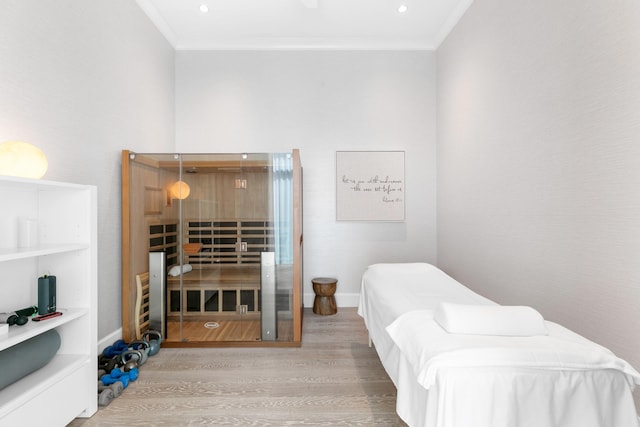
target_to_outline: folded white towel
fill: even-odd
[[[168,273],[169,276],[177,276],[181,274],[182,273],[186,273],[192,270],[192,266],[188,264],[184,264],[183,266],[178,265],[171,267]]]
[[[457,304],[443,302],[438,305],[434,313],[434,320],[449,333],[479,335],[510,336],[535,336],[548,334],[544,319],[540,313],[531,307],[523,306],[475,305]]]

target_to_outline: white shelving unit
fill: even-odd
[[[97,410],[97,192],[94,186],[25,179],[0,176],[0,198],[2,205],[0,212],[0,312],[9,312],[37,304],[37,278],[44,274],[55,275],[57,279],[57,309],[64,315],[43,321],[10,326],[8,335],[0,335],[0,352],[49,330],[56,329],[61,338],[60,348],[51,362],[0,391],[0,425],[19,425],[41,418],[47,425],[64,426],[77,417],[91,417]],[[33,219],[37,224],[37,243],[34,247],[20,248],[19,223],[22,219]]]

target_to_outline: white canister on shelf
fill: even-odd
[[[37,219],[31,218],[19,218],[18,238],[19,248],[32,248],[38,246],[38,223]]]

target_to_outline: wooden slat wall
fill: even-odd
[[[202,248],[200,252],[192,255],[186,254],[183,260],[195,268],[206,268],[218,264],[260,264],[260,252],[270,252],[275,251],[273,223],[266,219],[224,219],[192,218],[184,221],[185,237],[185,243],[202,243]],[[246,251],[242,250],[242,244],[246,244]]]

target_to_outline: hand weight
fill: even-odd
[[[118,367],[120,363],[120,354],[112,357],[108,357],[101,354],[98,358],[98,365],[99,369],[106,370],[104,371],[109,372],[116,367]]]
[[[100,381],[98,381],[98,393],[101,394],[104,390],[109,389],[112,391],[115,398],[119,397],[122,393],[123,391],[123,387],[122,383],[118,381],[107,386],[105,385]]]
[[[125,390],[128,386],[129,382],[129,376],[114,377],[108,374],[109,375],[104,375],[100,380],[103,384],[108,386],[109,385],[113,384],[116,382],[121,382]],[[117,369],[119,368],[115,368],[114,371]]]
[[[98,405],[101,406],[108,406],[113,400],[115,398],[113,390],[109,388],[105,388],[107,389],[104,389],[98,393]]]
[[[117,382],[122,382],[123,388],[127,388],[130,381],[136,381],[139,375],[139,371],[138,368],[133,368],[128,372],[124,372],[118,368],[114,368],[109,374],[103,376],[100,380],[103,384],[108,386]]]
[[[121,340],[118,340],[113,343],[113,345],[109,346],[104,349],[103,354],[106,357],[111,358],[120,354],[124,351],[127,350],[128,347],[125,341]]]
[[[10,313],[0,313],[0,323],[6,323],[10,325],[10,326],[17,325],[23,325],[27,323],[29,319],[25,316],[22,316],[18,315],[14,312]]]

